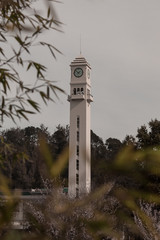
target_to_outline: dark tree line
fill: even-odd
[[[67,146],[68,142],[68,127],[64,128],[59,125],[56,130],[52,135],[48,132],[47,128],[42,125],[39,127],[33,127],[33,126],[22,129],[18,128],[13,128],[1,132],[1,145],[0,149],[1,161],[1,168],[4,174],[9,178],[12,188],[25,188],[23,189],[32,188],[43,188],[43,179],[47,178],[45,165],[41,155],[40,146],[40,138],[46,139],[45,140],[52,155],[53,161],[56,161],[57,157],[63,150]],[[61,176],[66,177],[66,173],[64,171]]]
[[[0,162],[2,171],[9,179],[12,188],[43,188],[43,180],[47,178],[45,165],[40,150],[40,140],[41,138],[45,139],[54,162],[68,145],[69,139],[69,126],[65,127],[58,125],[54,133],[51,134],[45,126],[41,125],[40,127],[27,127],[23,129],[17,128],[12,128],[1,132],[0,153]],[[160,123],[157,119],[149,121],[149,129],[145,125],[138,128],[136,138],[128,134],[123,141],[113,138],[108,138],[105,142],[91,130],[91,140],[92,184],[93,189],[107,182],[111,177],[106,170],[113,162],[116,158],[117,154],[122,151],[125,146],[131,146],[135,151],[140,149],[143,150],[148,147],[152,147],[152,149],[159,150],[160,146]],[[60,176],[67,184],[68,170],[68,166],[66,166]]]
[[[76,239],[67,234],[72,234],[78,239],[92,239],[92,235],[86,233],[90,229],[101,239],[112,239],[112,236],[119,236],[123,235],[125,240],[131,239],[136,240],[144,240],[157,239],[153,236],[159,236],[160,203],[159,196],[160,183],[159,179],[160,173],[159,163],[160,155],[159,149],[160,143],[160,121],[155,119],[150,121],[148,126],[142,126],[138,128],[136,137],[129,135],[122,141],[114,138],[109,138],[105,142],[91,130],[92,172],[92,191],[90,195],[83,199],[70,200],[64,195],[56,193],[56,188],[54,184],[53,196],[47,196],[45,205],[52,206],[45,209],[43,203],[38,211],[34,211],[34,216],[38,224],[42,224],[42,232],[44,223],[44,227],[48,231],[42,234],[50,234],[52,238],[57,235],[58,239]],[[41,150],[41,138],[45,142],[52,157],[53,165],[68,145],[69,137],[69,127],[57,126],[55,132],[51,134],[45,126],[41,125],[40,127],[28,127],[23,129],[15,128],[7,130],[1,132],[0,153],[0,162],[2,171],[10,180],[10,186],[13,188],[21,188],[25,189],[32,188],[44,188],[44,180],[48,178],[47,172],[47,168],[44,162],[44,157]],[[68,171],[67,164],[58,179],[67,184]],[[33,221],[33,231],[38,228]],[[39,210],[42,215],[39,220]],[[57,228],[58,235],[53,230]],[[64,218],[67,224],[64,227]],[[53,207],[58,205],[58,209]],[[122,239],[118,237],[114,239]],[[64,238],[60,235],[66,236]]]
[[[46,174],[45,164],[41,155],[40,146],[40,140],[41,138],[45,139],[54,162],[63,151],[68,145],[69,139],[69,127],[57,126],[56,131],[52,134],[48,132],[47,128],[43,124],[39,127],[27,127],[23,129],[17,128],[12,128],[1,132],[1,161],[3,173],[11,180],[11,188],[43,188],[43,180],[47,177]],[[92,131],[91,132],[92,171],[93,187],[97,187],[104,182],[106,177],[104,171],[103,171],[105,163],[112,160],[116,155],[120,149],[122,144],[119,140],[110,138],[106,140],[106,143],[102,142],[104,141]],[[66,180],[67,183],[68,173],[68,167],[67,165],[61,174],[61,178]],[[99,172],[96,170],[99,169]]]

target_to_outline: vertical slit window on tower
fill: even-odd
[[[77,128],[79,128],[80,124],[80,119],[81,118],[77,117]]]
[[[78,186],[79,182],[79,174],[76,174],[76,183]]]
[[[76,188],[76,198],[80,197],[79,196],[79,190],[80,189]]]
[[[79,160],[77,158],[76,163],[76,170],[79,170]]]
[[[79,131],[77,131],[77,142],[79,142]]]
[[[77,156],[79,156],[79,146],[77,144]]]

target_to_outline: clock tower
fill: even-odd
[[[69,190],[68,192],[70,197],[77,197],[90,192],[91,186],[91,152],[90,129],[90,103],[93,102],[93,98],[91,94],[91,85],[90,74],[91,68],[85,58],[81,55],[75,59],[70,65],[71,69],[70,96],[69,94],[68,99],[70,103],[70,126],[69,149]]]

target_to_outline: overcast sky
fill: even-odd
[[[92,94],[94,98],[91,110],[91,125],[94,132],[105,140],[110,137],[118,138],[122,140],[128,134],[136,134],[137,128],[155,118],[159,119],[160,107],[159,108],[160,96],[160,0],[63,0],[63,3],[55,3],[55,7],[60,20],[64,23],[62,29],[65,33],[58,33],[54,32],[48,35],[46,40],[50,39],[55,46],[64,53],[61,55],[57,54],[57,61],[51,61],[46,51],[44,59],[49,69],[48,74],[50,79],[57,81],[57,85],[61,87],[69,94],[70,72],[70,62],[79,55],[80,49],[80,34],[82,41],[82,54],[90,64],[92,68]],[[58,100],[47,107],[43,106],[42,113],[30,118],[30,122],[20,121],[19,126],[24,127],[28,125],[38,126],[42,123],[48,127],[52,133],[58,124],[64,125],[69,124],[69,104],[66,96],[60,95],[60,101]],[[15,125],[6,120],[5,125],[8,128]]]

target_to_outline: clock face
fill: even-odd
[[[79,78],[80,77],[83,75],[83,70],[80,68],[76,68],[74,71],[74,73],[75,77]]]

